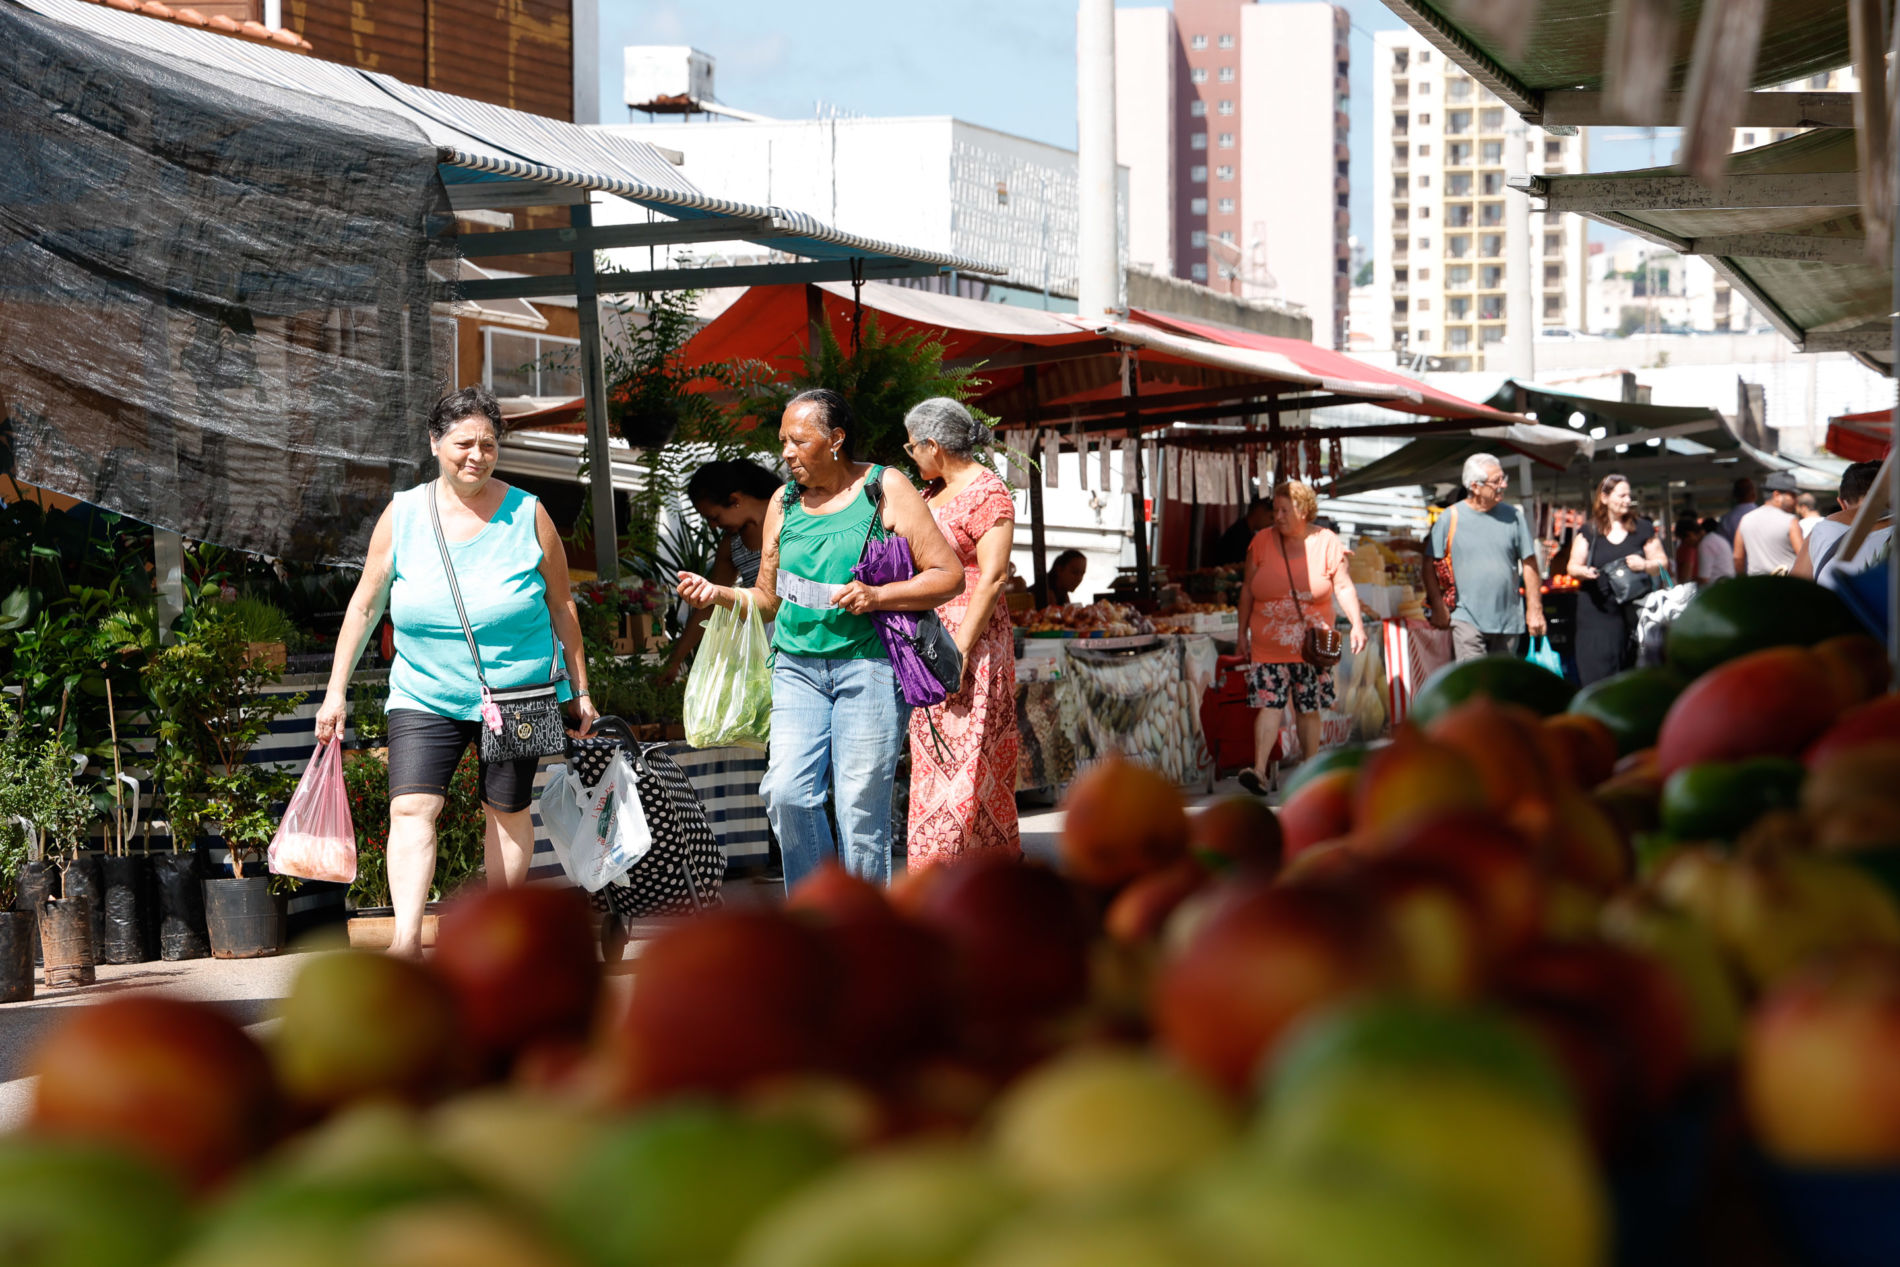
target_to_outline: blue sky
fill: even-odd
[[[780,117],[808,119],[821,104],[859,115],[951,115],[985,126],[1068,147],[1075,145],[1074,5],[1073,0],[959,0],[955,5],[889,0],[602,0],[602,120],[625,120],[620,49],[627,44],[689,44],[715,56],[717,97],[732,106]],[[1366,240],[1371,213],[1372,33],[1403,25],[1379,0],[1344,0],[1352,18],[1352,217],[1354,233]],[[1672,129],[1652,141],[1635,129],[1595,129],[1590,139],[1592,169],[1613,170],[1669,162],[1675,146]],[[1154,7],[1160,0],[1117,0],[1118,7]]]

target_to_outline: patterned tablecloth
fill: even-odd
[[[766,766],[766,753],[744,748],[695,749],[677,742],[665,749],[689,779],[707,812],[713,830],[725,852],[729,872],[763,868],[769,857],[770,830],[763,802],[758,793]],[[530,879],[556,879],[563,873],[536,811],[534,819],[536,829],[535,848],[530,871]],[[537,798],[546,781],[549,765],[544,764],[535,781]]]
[[[1059,788],[1071,781],[1080,770],[1113,750],[1154,766],[1185,787],[1202,788],[1212,783],[1213,766],[1201,728],[1200,702],[1214,675],[1217,657],[1213,639],[1205,636],[1162,637],[1149,647],[1103,651],[1065,642],[1065,661],[1056,675],[1017,685],[1020,750],[1017,790]]]

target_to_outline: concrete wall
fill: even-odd
[[[1178,86],[1175,77],[1179,48],[1172,13],[1164,7],[1116,10],[1116,67],[1117,159],[1129,171],[1129,203],[1126,246],[1129,263],[1153,272],[1171,274],[1177,270],[1174,250],[1177,173],[1175,147]]]
[[[1306,312],[1286,305],[1241,299],[1175,277],[1153,274],[1131,267],[1126,275],[1129,305],[1191,318],[1201,318],[1274,336],[1312,340],[1314,323]]]

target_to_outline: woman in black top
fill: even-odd
[[[1635,600],[1617,601],[1606,573],[1620,563],[1632,573],[1639,589],[1648,592],[1667,562],[1651,521],[1635,515],[1628,478],[1614,473],[1604,477],[1594,493],[1591,520],[1575,538],[1567,564],[1568,574],[1582,582],[1577,609],[1574,655],[1581,683],[1587,685],[1634,666],[1634,638]]]

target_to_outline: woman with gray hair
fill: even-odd
[[[1020,850],[1015,798],[1018,750],[1012,629],[1002,595],[1007,584],[1014,525],[1014,502],[1007,485],[976,456],[992,442],[991,430],[955,400],[939,397],[924,401],[907,413],[905,449],[926,481],[925,502],[964,567],[964,591],[937,610],[963,655],[964,683],[940,705],[914,711],[910,719],[912,766],[907,855],[908,866],[915,871],[977,850],[996,849],[1015,856]]]

